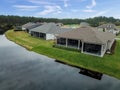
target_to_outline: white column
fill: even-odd
[[[104,50],[104,45],[101,45],[101,58],[103,56]]]
[[[66,37],[66,48],[68,45],[68,39]]]
[[[78,40],[78,49],[80,49],[80,40]]]
[[[81,43],[82,41],[81,53],[83,53],[84,42],[82,40]]]
[[[55,40],[54,38],[55,45],[59,44],[57,42],[58,37],[57,36]]]

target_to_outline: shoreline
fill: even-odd
[[[103,71],[98,70],[100,69],[96,69],[94,68],[93,70],[93,68],[89,66],[85,66],[86,64],[85,65],[81,64],[73,63],[68,60],[67,60],[64,58],[60,58],[53,55],[52,56],[53,52],[52,54],[43,52],[39,50],[36,50],[40,47],[39,46],[34,48],[35,47],[30,48],[29,46],[21,44],[19,41],[11,40],[13,39],[9,37],[7,33],[9,32],[9,31],[5,33],[6,38],[11,41],[14,42],[19,45],[30,51],[34,51],[33,52],[47,56],[51,58],[54,58],[55,60],[56,61],[67,65],[77,68],[81,69],[79,68],[84,68],[90,70],[101,73],[114,77],[118,79],[120,79],[120,76],[118,75],[119,76],[111,74],[110,73],[103,70]],[[41,45],[40,50],[42,47]],[[47,49],[46,46],[45,48]],[[44,48],[43,49],[44,51]],[[49,48],[48,47],[48,49],[49,49]],[[50,49],[51,49],[51,48],[50,47]],[[53,49],[54,49],[54,48],[53,47]],[[72,51],[71,50],[71,52],[72,52]],[[98,60],[98,62],[99,62],[99,61]],[[118,72],[119,72],[119,71],[118,70]]]

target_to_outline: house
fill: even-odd
[[[14,31],[22,31],[22,27],[20,26],[15,26],[14,29]]]
[[[102,57],[104,56],[105,52],[110,51],[111,48],[115,40],[115,35],[111,33],[107,32],[100,32],[94,28],[87,26],[89,27],[83,27],[70,31],[63,33],[60,34],[56,36],[57,40],[56,38],[56,45],[61,46],[67,47],[70,48],[74,48],[80,50],[82,54],[83,53],[97,56]]]
[[[22,30],[26,31],[26,32],[30,33],[30,29],[32,29],[38,26],[42,25],[43,24],[38,22],[36,23],[29,22],[29,23],[22,25]]]
[[[56,23],[57,26],[63,26],[63,23]]]
[[[60,28],[62,27],[58,26],[54,23],[46,23],[42,25],[37,27],[30,30],[31,32],[30,31],[31,36],[32,36],[45,39],[46,40],[51,40],[55,39],[55,35],[60,34],[58,33],[62,33],[73,29]]]
[[[27,30],[27,28],[33,25],[35,25],[35,23],[31,22],[29,22],[23,25],[22,26],[22,30],[25,30],[23,31]]]
[[[110,32],[116,35],[120,32],[118,28],[117,28],[115,24],[109,23],[107,24],[105,24],[98,26],[98,30],[101,31],[106,32]]]

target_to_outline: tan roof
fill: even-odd
[[[105,44],[109,39],[110,41],[113,40],[115,37],[115,35],[111,33],[107,32],[99,32],[96,28],[88,27],[84,27],[80,28],[70,31],[60,34],[57,36],[60,37],[72,39],[76,39],[83,40],[85,42],[93,43],[98,44]]]
[[[110,23],[106,23],[108,24],[104,24],[97,27],[100,28],[106,28],[107,30],[114,29],[118,29],[115,24]]]

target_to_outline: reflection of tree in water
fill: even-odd
[[[0,30],[0,34],[3,34],[3,30],[1,28]]]
[[[81,68],[79,73],[93,78],[100,80],[102,79],[102,75],[104,74],[97,72],[93,71],[82,68]]]

